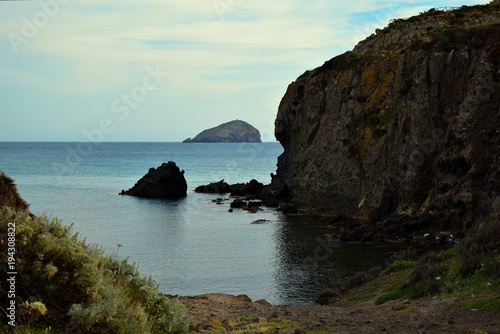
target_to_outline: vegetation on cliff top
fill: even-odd
[[[26,203],[19,197],[13,181],[4,174],[0,174],[0,223],[2,256],[3,264],[7,263],[7,236],[8,227],[15,227],[15,302],[17,310],[15,317],[16,332],[29,332],[38,329],[56,333],[63,332],[82,333],[180,333],[187,330],[188,324],[182,304],[176,300],[172,300],[161,294],[151,278],[141,276],[136,267],[125,260],[119,260],[116,253],[107,257],[102,249],[79,239],[77,234],[72,233],[70,227],[63,226],[59,220],[45,217],[36,217],[28,212]],[[7,324],[14,319],[3,312],[0,317],[2,329],[13,328]],[[0,301],[1,305],[9,305],[11,298],[3,286]],[[7,265],[2,265],[0,269],[1,277],[7,277]]]

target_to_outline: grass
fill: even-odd
[[[378,305],[380,305],[388,301],[399,299],[405,295],[405,291],[403,290],[398,290],[390,292],[389,292],[382,295],[375,300],[375,304]]]
[[[411,307],[407,305],[396,305],[391,308],[392,311],[407,311],[411,310]]]
[[[469,300],[456,303],[450,305],[450,307],[453,307],[467,309],[478,309],[483,310],[500,311],[500,295],[496,295],[496,296],[473,298]]]

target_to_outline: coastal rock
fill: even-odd
[[[200,133],[195,137],[193,139],[189,138],[183,141],[185,143],[261,143],[261,136],[258,130],[248,123],[240,120],[235,120],[220,125],[216,127],[205,130]]]
[[[356,46],[354,50],[333,58],[320,67],[305,73],[289,86],[280,104],[275,125],[275,135],[285,149],[279,158],[277,174],[273,179],[272,189],[286,189],[288,198],[300,207],[318,211],[367,218],[372,225],[383,220],[393,213],[407,217],[394,222],[407,224],[406,229],[412,232],[420,223],[429,221],[417,217],[432,212],[437,219],[432,221],[433,225],[469,227],[490,214],[494,200],[499,196],[500,172],[500,49],[500,6],[483,5],[448,11],[434,10],[406,20],[397,20]],[[391,226],[396,231],[402,228]]]
[[[126,191],[122,190],[120,195],[126,195],[149,198],[163,198],[174,199],[186,196],[187,192],[187,184],[184,175],[184,171],[181,171],[175,162],[169,161],[168,163],[164,163],[157,168],[150,168],[147,174],[143,177],[130,189]]]
[[[229,190],[231,194],[231,196],[248,196],[257,195],[264,189],[264,185],[253,178],[251,181],[245,184],[241,183],[238,184],[234,184],[229,187]]]
[[[222,180],[217,182],[211,183],[207,185],[202,185],[195,188],[195,192],[198,193],[211,193],[220,194],[229,193],[230,191],[230,187],[228,183],[224,182],[224,180]]]

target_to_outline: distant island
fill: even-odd
[[[240,120],[234,120],[203,131],[193,138],[194,139],[189,138],[183,141],[183,143],[261,143],[261,136],[259,131],[254,127],[248,123]]]

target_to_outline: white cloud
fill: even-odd
[[[295,0],[275,2],[260,0],[133,0],[114,1],[106,0],[71,1],[61,7],[27,44],[19,46],[19,53],[14,53],[7,38],[0,41],[1,85],[16,85],[36,94],[52,94],[55,100],[60,95],[83,95],[88,96],[108,94],[110,99],[120,92],[127,92],[143,78],[146,66],[159,66],[171,74],[167,83],[153,93],[167,101],[186,96],[212,100],[214,104],[235,105],[225,102],[236,96],[248,94],[255,100],[263,99],[268,109],[275,109],[287,84],[305,70],[314,68],[334,56],[351,48],[360,40],[386,25],[391,18],[409,16],[432,6],[423,1],[343,1],[319,0],[308,2]],[[0,6],[9,10],[0,12],[0,36],[16,33],[22,36],[23,16],[30,20],[41,10],[39,5],[14,2],[7,5],[3,1]],[[221,14],[214,5],[223,3],[232,9]],[[265,88],[274,96],[260,95]],[[449,0],[446,5],[455,5],[459,1]],[[44,3],[58,0],[40,0]],[[219,112],[229,113],[229,109]]]

